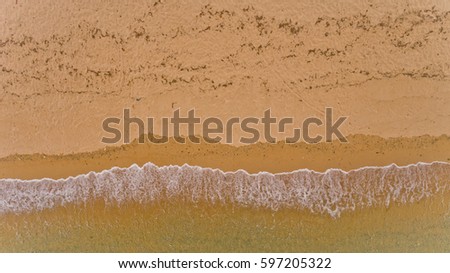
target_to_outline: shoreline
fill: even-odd
[[[450,163],[441,162],[419,163],[400,167],[394,164],[382,167],[365,167],[347,172],[337,169],[331,169],[324,172],[317,172],[306,169],[289,172],[274,174],[263,172],[252,174],[242,170],[234,172],[224,172],[218,169],[194,167],[188,165],[159,167],[149,162],[141,167],[134,164],[128,168],[113,168],[99,173],[91,172],[87,174],[58,180],[47,179],[35,180],[0,179],[0,198],[4,200],[0,206],[0,213],[38,211],[71,204],[86,205],[95,200],[102,200],[109,206],[121,205],[136,201],[142,204],[151,204],[167,201],[204,202],[213,204],[230,204],[244,207],[269,208],[275,211],[286,208],[305,209],[313,213],[329,214],[333,217],[338,217],[344,212],[367,207],[388,206],[392,203],[406,203],[417,202],[427,197],[447,192],[450,172]]]
[[[48,178],[55,179],[108,170],[114,167],[125,168],[134,164],[141,166],[149,162],[158,166],[183,165],[198,166],[204,168],[219,169],[224,172],[242,169],[249,173],[257,173],[261,172],[278,173],[295,171],[301,169],[308,169],[319,172],[331,169],[340,169],[344,171],[370,166],[386,166],[392,164],[403,166],[420,162],[450,162],[450,154],[445,151],[450,151],[450,137],[444,135],[437,137],[425,136],[406,138],[402,137],[385,139],[377,136],[353,135],[348,137],[349,143],[340,143],[336,140],[331,143],[308,144],[304,143],[288,144],[281,142],[275,144],[261,143],[238,147],[224,144],[178,144],[172,139],[168,144],[137,144],[136,142],[118,147],[110,147],[92,152],[63,155],[45,155],[41,154],[27,155],[12,155],[0,159],[0,178],[12,178],[26,180]]]

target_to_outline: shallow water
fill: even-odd
[[[339,218],[292,209],[280,209],[276,211],[260,208],[248,208],[226,205],[185,202],[162,202],[146,205],[129,202],[118,207],[96,202],[80,205],[73,205],[43,210],[39,212],[17,214],[9,213],[0,216],[0,251],[7,252],[450,252],[450,218],[449,213],[450,195],[438,194],[430,198],[425,198],[419,202],[399,205],[394,204],[389,207],[368,208],[342,214]]]
[[[48,179],[36,180],[1,179],[0,184],[1,216],[0,251],[11,252],[19,251],[132,252],[242,252],[316,252],[329,251],[352,252],[431,252],[450,251],[450,195],[449,191],[450,163],[434,162],[404,166],[366,167],[347,172],[336,169],[320,172],[305,169],[287,173],[272,174],[268,173],[249,174],[245,171],[229,172],[185,165],[161,167],[148,163],[142,167],[116,168],[106,171],[57,180]]]

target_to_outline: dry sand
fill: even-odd
[[[151,1],[118,1],[111,3],[100,1],[41,1],[38,6],[32,2],[8,0],[1,3],[0,61],[2,90],[0,94],[0,155],[44,153],[51,154],[89,152],[103,147],[101,124],[106,117],[121,116],[124,108],[131,108],[133,114],[140,117],[154,117],[171,116],[173,109],[180,108],[183,112],[194,107],[201,117],[216,116],[225,120],[231,116],[261,116],[264,110],[271,107],[274,114],[280,117],[292,116],[300,121],[309,116],[322,116],[325,107],[333,107],[336,114],[350,117],[343,130],[344,135],[361,134],[389,137],[450,134],[449,49],[450,5],[448,1],[411,2],[330,0],[313,3],[309,1]]]

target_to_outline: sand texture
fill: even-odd
[[[43,1],[36,5],[31,2],[10,0],[2,2],[1,15],[3,28],[0,34],[0,79],[2,86],[0,101],[0,155],[41,153],[52,154],[86,152],[104,147],[100,140],[103,135],[101,124],[106,117],[121,115],[124,108],[130,108],[133,115],[141,117],[171,116],[173,110],[179,108],[183,111],[194,108],[201,117],[215,116],[224,119],[234,116],[261,116],[264,110],[270,107],[276,116],[291,116],[300,121],[309,116],[322,116],[325,107],[333,107],[336,114],[350,117],[344,128],[344,135],[363,134],[390,137],[450,134],[449,50],[450,4],[446,1],[413,2],[405,1],[322,1],[313,4],[309,1],[141,1],[108,3],[101,1]]]

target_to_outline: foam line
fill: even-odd
[[[243,170],[224,172],[220,170],[187,165],[179,166],[165,166],[159,167],[149,162],[140,167],[135,164],[127,168],[114,168],[97,173],[95,172],[57,180],[47,178],[30,180],[10,179],[0,179],[0,213],[20,213],[46,209],[69,204],[85,204],[90,201],[101,199],[109,205],[120,205],[128,201],[146,204],[169,199],[173,199],[194,202],[208,202],[212,204],[230,204],[249,207],[262,207],[277,210],[283,208],[305,209],[315,213],[324,213],[338,218],[342,212],[368,207],[379,206],[388,206],[393,203],[403,203],[416,202],[441,192],[448,192],[450,183],[450,164],[445,162],[419,163],[404,166],[390,165],[382,167],[370,166],[348,171],[332,169],[322,172],[305,169],[274,174],[266,172],[251,174]]]

